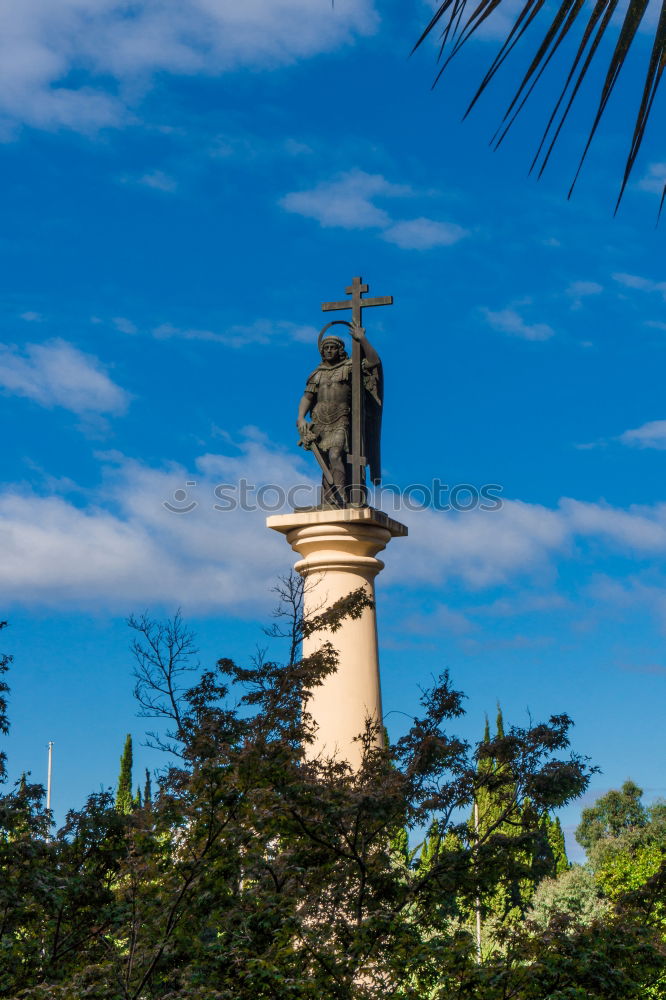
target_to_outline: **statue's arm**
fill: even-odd
[[[380,358],[377,352],[366,337],[364,328],[356,326],[351,329],[352,337],[359,342],[363,356],[369,368],[373,368],[381,364]]]
[[[297,428],[302,435],[307,427],[306,415],[310,412],[314,401],[313,393],[305,392],[300,401],[298,409],[297,424]]]

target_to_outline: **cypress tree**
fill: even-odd
[[[504,738],[505,734],[504,729],[503,719],[503,715],[501,707],[499,701],[497,704],[496,731],[496,738]]]
[[[486,789],[481,789],[477,794],[477,802],[480,818],[483,814],[484,818],[482,822],[484,825],[489,818],[491,813],[490,804],[491,797],[489,793]],[[476,766],[477,772],[482,773],[492,772],[496,766],[494,759],[488,756],[484,756],[479,759]],[[483,740],[483,744],[489,744],[491,740],[488,715],[486,713]],[[470,817],[470,825],[473,830],[475,826],[475,815],[473,807]]]
[[[546,813],[546,827],[549,845],[552,852],[555,866],[555,875],[558,875],[570,868],[570,864],[567,856],[564,836],[559,817],[552,818]]]
[[[440,848],[441,840],[441,834],[437,820],[433,820],[427,834],[422,846],[419,858],[419,866],[425,870],[429,869]]]
[[[399,827],[395,833],[391,838],[391,850],[396,860],[402,865],[407,866],[410,861],[410,855],[408,833],[404,827]]]
[[[150,771],[146,768],[145,773],[145,780],[143,796],[143,803],[145,808],[149,809],[152,804],[152,789]]]
[[[479,811],[479,834],[484,834],[487,829],[494,825],[502,808],[497,796],[487,789],[480,789],[477,795],[477,803]],[[503,766],[492,756],[484,756],[477,762],[477,772],[482,773],[500,773]],[[495,739],[501,739],[505,736],[502,711],[498,702]],[[486,713],[483,740],[483,744],[489,744],[491,740],[489,720]],[[474,810],[470,817],[470,824],[474,829]],[[501,828],[497,832],[501,833],[505,830]]]
[[[515,919],[528,908],[536,887],[544,877],[553,877],[569,868],[561,826],[557,818],[552,818],[548,813],[539,814],[528,797],[519,802],[520,818],[520,831],[514,822],[503,822],[494,827],[505,805],[510,786],[501,793],[496,793],[488,789],[481,789],[477,794],[477,802],[479,809],[479,833],[482,837],[493,826],[496,835],[512,838],[519,834],[530,835],[538,833],[531,847],[522,852],[522,861],[524,865],[524,876],[502,881],[484,902],[495,919],[501,922],[512,915]],[[492,756],[485,756],[478,761],[477,768],[478,773],[502,775],[505,765]],[[502,708],[498,702],[497,709],[495,739],[499,740],[505,738],[505,731]],[[492,742],[487,715],[483,739],[484,745]],[[469,819],[470,830],[474,831],[474,812]]]
[[[132,778],[133,758],[132,739],[131,734],[127,734],[122,755],[120,759],[120,770],[118,779],[115,803],[116,810],[121,813],[126,814],[131,813],[134,806],[132,791]]]

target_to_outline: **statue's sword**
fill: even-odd
[[[316,442],[312,441],[308,447],[313,453],[322,471],[323,476],[328,486],[333,487],[334,483],[332,474]]]
[[[332,473],[323,456],[316,441],[310,440],[306,447],[313,453],[322,471],[323,477],[326,484],[329,488],[333,490],[335,496],[343,502],[344,498],[340,493],[339,489],[335,485]]]

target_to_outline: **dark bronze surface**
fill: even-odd
[[[353,343],[351,365],[340,342],[332,333],[320,339],[321,362],[309,378],[305,393],[300,402],[297,422],[303,447],[313,451],[323,473],[322,490],[322,507],[366,506],[366,465],[370,465],[371,482],[378,484],[380,474],[380,437],[383,375],[379,356],[366,337],[362,324],[363,308],[393,304],[393,296],[363,298],[369,287],[359,275],[346,290],[350,298],[340,301],[322,303],[322,312],[352,310],[351,322],[345,324],[351,332]],[[308,412],[311,416],[310,422],[304,420]]]

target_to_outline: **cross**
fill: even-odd
[[[353,338],[352,359],[352,448],[348,459],[352,467],[351,496],[352,502],[362,502],[365,496],[365,464],[363,435],[364,417],[363,409],[364,403],[362,376],[361,344]],[[352,324],[362,327],[362,311],[366,307],[393,305],[393,296],[363,298],[363,294],[368,292],[370,286],[363,284],[361,276],[353,277],[352,284],[344,290],[352,298],[341,301],[322,303],[322,312],[352,309]]]

